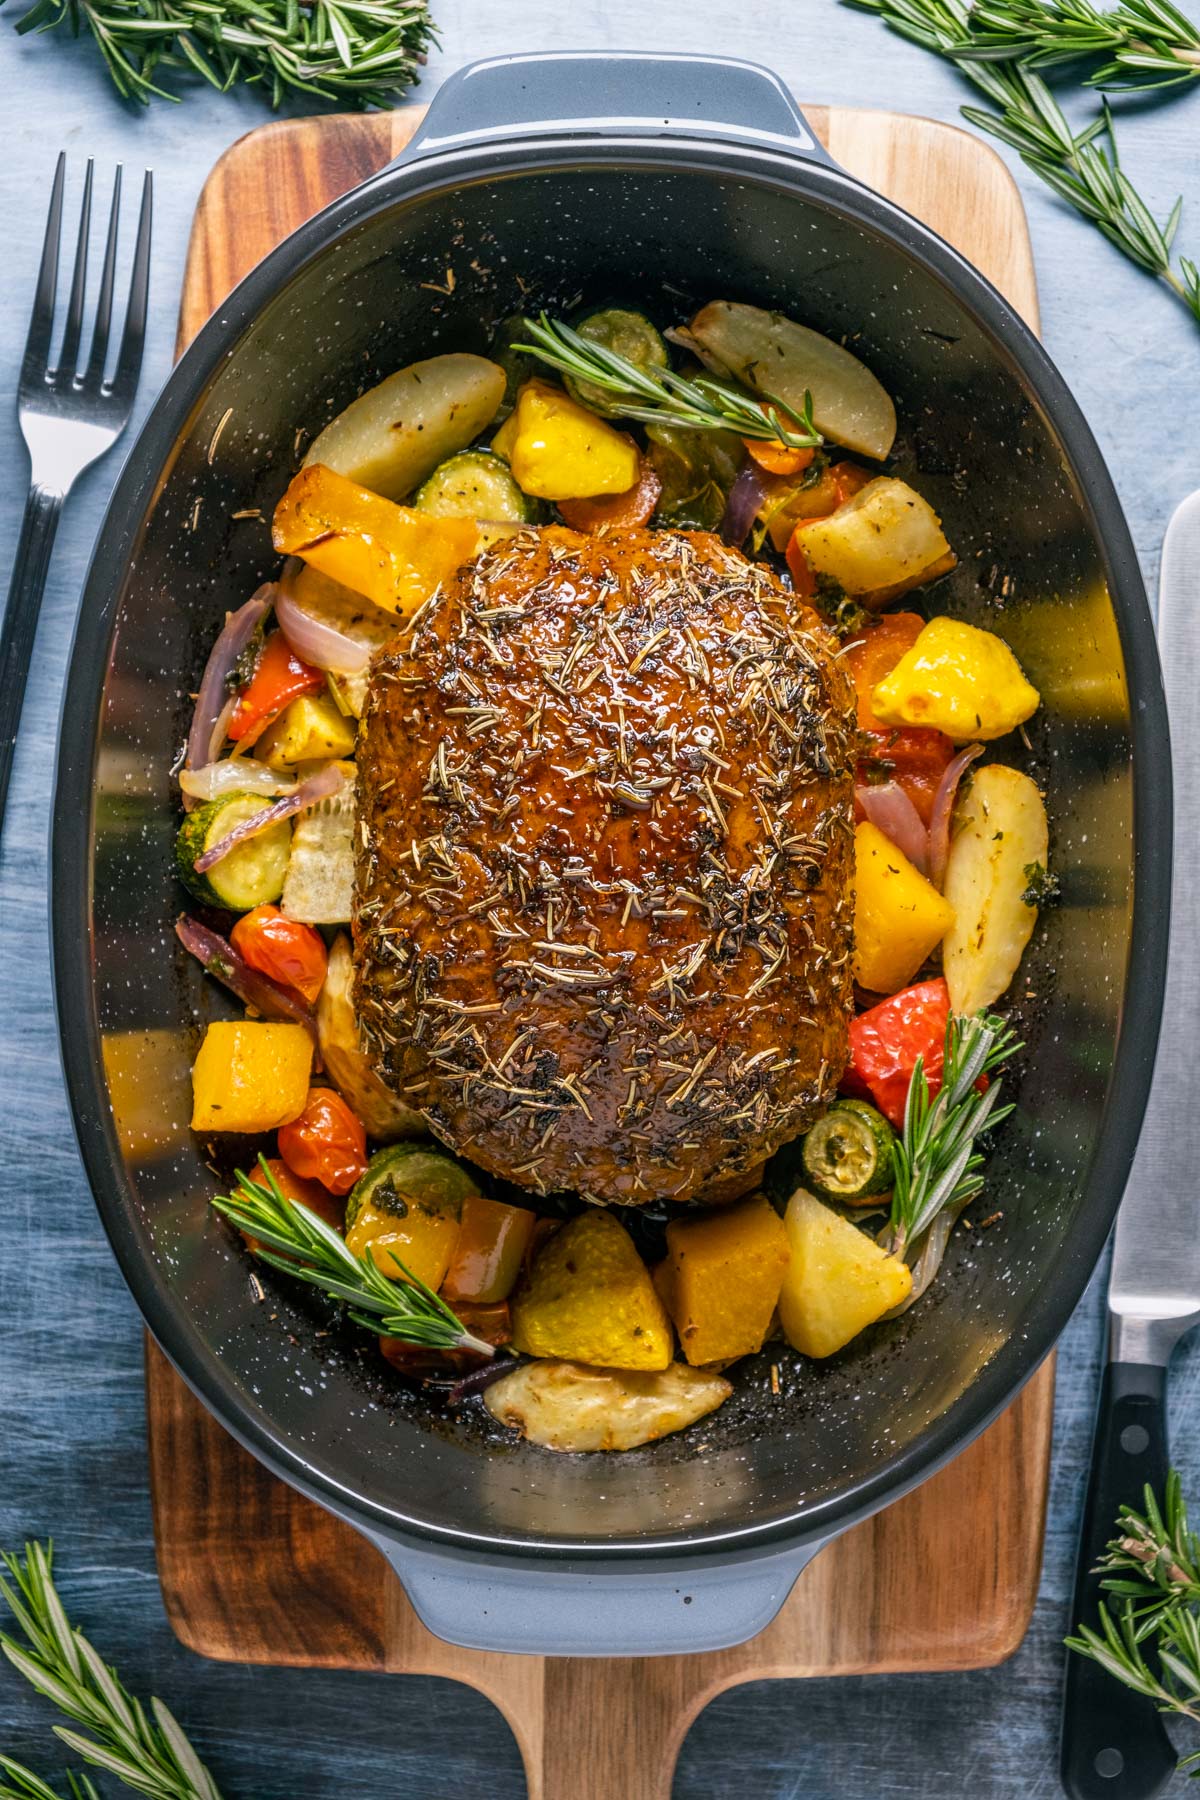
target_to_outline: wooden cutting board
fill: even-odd
[[[471,1684],[492,1700],[511,1725],[525,1761],[531,1800],[669,1800],[677,1750],[695,1714],[723,1689],[757,1678],[979,1668],[1003,1660],[1021,1641],[1034,1604],[1041,1562],[1053,1403],[1053,1366],[1045,1365],[1006,1414],[949,1467],[885,1512],[841,1537],[810,1565],[774,1623],[753,1642],[720,1653],[643,1660],[540,1659],[468,1652],[443,1644],[420,1625],[382,1557],[350,1528],[267,1474],[196,1401],[152,1342],[146,1345],[151,1482],[160,1577],[168,1615],[180,1640],[201,1654],[227,1660],[439,1675]],[[181,309],[179,345],[185,345],[237,281],[288,232],[400,151],[421,115],[409,109],[389,115],[284,121],[256,129],[222,157],[203,190],[193,228]],[[978,265],[1036,327],[1037,303],[1030,244],[1018,191],[997,156],[981,142],[942,124],[885,113],[812,107],[807,118],[840,164],[930,224]]]

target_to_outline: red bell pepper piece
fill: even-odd
[[[870,1099],[898,1130],[902,1128],[906,1102],[915,1063],[920,1056],[932,1098],[940,1090],[949,1003],[947,984],[940,978],[905,989],[859,1015],[849,1026],[850,1058],[842,1083],[843,1090]]]
[[[282,632],[276,631],[265,640],[251,679],[240,692],[229,722],[228,735],[232,741],[252,743],[291,701],[303,694],[319,690],[326,685],[324,672],[305,663],[294,654]]]

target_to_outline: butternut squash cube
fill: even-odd
[[[342,714],[329,694],[302,695],[291,702],[257,740],[254,755],[274,769],[289,769],[299,763],[353,757],[356,741],[356,721]]]
[[[471,519],[438,517],[395,504],[319,463],[300,469],[277,506],[272,526],[275,549],[298,556],[315,569],[399,617],[412,614],[476,552],[476,526]]]
[[[658,1277],[658,1289],[671,1309],[685,1356],[694,1367],[754,1354],[762,1347],[779,1295],[790,1255],[785,1227],[765,1196],[758,1194],[743,1202],[701,1218],[678,1220],[667,1226],[668,1265]]]
[[[493,449],[508,458],[513,476],[525,494],[553,501],[627,492],[639,478],[639,453],[634,440],[574,401],[564,390],[536,378],[521,386],[513,415],[493,441]]]
[[[884,833],[868,820],[859,824],[855,833],[856,879],[854,976],[859,985],[873,993],[891,994],[906,986],[955,921],[954,909]]]
[[[663,1370],[671,1363],[673,1339],[670,1320],[629,1234],[610,1213],[591,1208],[569,1221],[547,1241],[512,1301],[512,1342],[515,1349],[537,1357],[550,1357],[615,1369]]]
[[[792,1197],[784,1217],[791,1254],[779,1298],[780,1319],[786,1339],[798,1350],[813,1358],[829,1357],[908,1296],[913,1280],[907,1264],[886,1252],[854,1224],[801,1188]]]
[[[1008,733],[1029,718],[1038,707],[1040,698],[1007,645],[994,633],[942,615],[927,624],[916,641],[872,692],[871,706],[878,720],[886,725],[930,727],[939,730],[956,742],[990,741]]]
[[[193,1095],[192,1130],[199,1131],[258,1133],[274,1130],[300,1116],[307,1101],[313,1050],[312,1040],[303,1026],[289,1023],[218,1021],[209,1024],[192,1072]]]

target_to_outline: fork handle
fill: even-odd
[[[28,494],[0,636],[0,832],[3,828],[6,802],[28,673],[48,568],[64,496],[34,483]]]

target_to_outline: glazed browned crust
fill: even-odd
[[[476,560],[374,667],[360,740],[361,813],[355,926],[358,1010],[381,1074],[447,1143],[483,1168],[540,1192],[567,1189],[600,1203],[687,1198],[750,1168],[807,1127],[843,1072],[851,999],[853,703],[851,686],[818,622],[771,575],[705,533],[634,532],[594,538],[552,528],[507,540]]]

